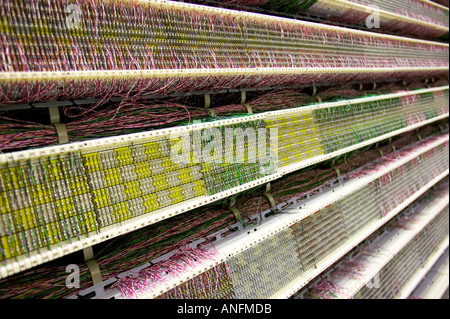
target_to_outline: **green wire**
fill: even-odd
[[[19,254],[21,253],[16,250],[19,248],[14,245],[10,245],[12,246],[14,250],[13,249],[14,253],[14,257],[16,261],[18,260],[17,255],[18,252]],[[8,218],[8,224],[10,233],[10,237],[13,233],[14,235],[14,233],[12,229],[11,222]],[[12,243],[11,241],[10,243]]]
[[[47,245],[49,251],[50,249],[50,242],[49,235],[46,229],[45,222],[42,215],[41,215],[42,227],[47,239]]]

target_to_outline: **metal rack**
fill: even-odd
[[[430,39],[448,33],[448,9],[422,0],[407,4],[405,0],[377,1],[382,28],[376,32],[362,31],[360,23],[350,23],[351,28],[300,20],[301,15],[289,16],[264,7],[242,10],[163,0],[95,0],[82,3],[79,29],[65,28],[59,1],[50,0],[44,5],[12,0],[0,7],[5,18],[0,21],[0,122],[12,115],[19,121],[46,108],[59,145],[6,149],[0,156],[0,289],[9,289],[8,279],[70,259],[81,252],[93,285],[87,289],[67,290],[67,299],[172,298],[283,298],[300,297],[320,279],[330,278],[330,272],[357,253],[357,249],[405,211],[421,201],[448,176],[448,129],[441,121],[448,119],[448,69],[448,44],[434,41],[383,33],[387,30]],[[440,283],[447,274],[441,270],[448,265],[448,221],[436,224],[436,238],[421,238],[421,232],[448,208],[448,194],[434,199],[410,230],[400,229],[377,238],[386,253],[372,257],[369,269],[360,279],[339,281],[348,291],[337,298],[374,297],[364,286],[376,273],[385,276],[377,296],[395,298],[442,296],[448,287]],[[147,262],[113,276],[104,274],[96,261],[95,249],[115,239],[183,215],[186,219],[199,209],[225,207],[234,218],[231,224],[206,236],[192,236],[192,241],[171,251],[157,252]],[[86,118],[110,104],[120,107],[196,96],[204,96],[199,107],[211,116],[205,121],[190,124],[73,142],[59,111],[77,107]],[[321,165],[334,170],[336,176],[299,196],[276,202],[271,193],[271,183]],[[247,91],[254,95],[284,90],[311,92],[317,103],[254,113],[247,100]],[[367,13],[367,2],[360,0],[318,0],[305,13],[322,18],[330,12],[339,17],[349,12]],[[316,93],[325,87],[369,84],[374,84],[369,95],[323,102]],[[335,164],[349,154],[371,147],[380,152],[380,158],[342,175]],[[245,114],[217,117],[210,95],[240,94]],[[249,195],[268,201],[271,207],[244,217],[235,204],[238,198]],[[404,85],[382,93],[375,90],[377,82],[403,81]],[[390,140],[414,132],[407,146],[396,150]],[[401,283],[394,296],[388,280],[395,275]],[[387,155],[378,149],[378,143],[387,143],[394,151]],[[41,23],[25,14],[31,9],[39,13]],[[423,139],[419,130],[432,127],[435,131]],[[422,88],[408,89],[408,81],[420,81]],[[423,261],[421,266],[414,249],[420,250]],[[247,130],[264,133],[253,137]]]

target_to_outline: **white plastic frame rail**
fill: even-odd
[[[391,164],[373,175],[352,180],[314,196],[298,209],[290,211],[286,214],[277,214],[270,217],[262,225],[253,227],[251,231],[238,232],[229,236],[224,240],[215,244],[218,254],[215,260],[202,262],[202,264],[192,268],[185,273],[162,284],[153,290],[139,295],[138,299],[149,299],[154,298],[212,268],[264,240],[291,226],[301,220],[349,195],[380,177],[432,149],[448,141],[449,137],[447,135],[427,146],[419,148],[413,153]],[[448,175],[450,169],[446,169],[380,220],[376,220],[368,224],[349,239],[345,244],[340,246],[323,260],[317,263],[317,268],[309,270],[303,273],[295,280],[273,295],[269,299],[290,297],[330,266],[340,259],[388,221],[408,206],[433,186]]]
[[[448,66],[439,66],[435,67],[406,67],[372,68],[368,67],[340,68],[325,67],[315,68],[246,68],[199,69],[190,69],[144,70],[122,70],[80,71],[48,72],[0,72],[0,83],[5,82],[13,82],[15,83],[29,80],[34,82],[45,81],[97,80],[102,79],[116,79],[167,78],[201,77],[228,76],[257,75],[281,75],[330,74],[359,74],[363,73],[370,74],[390,74],[396,72],[429,72],[431,71],[444,72],[448,71]]]
[[[331,153],[319,156],[284,167],[278,167],[276,173],[227,190],[210,196],[201,196],[124,221],[119,225],[112,225],[101,229],[98,233],[94,232],[80,236],[80,240],[73,242],[63,241],[59,244],[51,245],[51,249],[43,248],[39,251],[34,251],[27,255],[18,256],[15,261],[10,260],[8,264],[0,266],[0,279],[4,278],[47,262],[132,231],[219,200],[241,192],[267,183],[291,172],[352,151],[446,118],[450,115],[446,113],[439,116],[403,128]],[[405,92],[368,97],[336,102],[322,103],[304,107],[264,113],[243,117],[186,126],[150,131],[142,133],[137,133],[116,137],[96,139],[87,141],[4,154],[0,154],[0,168],[7,163],[15,163],[42,158],[54,159],[69,153],[95,151],[120,147],[143,141],[155,140],[165,136],[176,137],[198,130],[276,117],[301,112],[307,112],[312,110],[400,97],[432,92],[447,90],[449,86],[416,90],[412,92]],[[355,191],[360,187],[353,189],[346,187],[347,191],[342,192],[342,197]],[[327,205],[319,206],[313,209],[319,210]],[[369,183],[370,177],[364,182]],[[339,193],[333,193],[334,197]],[[366,184],[360,183],[361,187]],[[378,178],[374,176],[372,180]]]
[[[378,254],[368,257],[368,261],[359,279],[337,280],[331,279],[342,287],[342,293],[337,293],[337,299],[344,299],[353,298],[358,291],[362,288],[389,262],[418,234],[449,204],[449,195],[448,194],[435,200],[427,207],[420,206],[420,215],[414,218],[414,229],[405,229],[399,228],[385,233],[378,238],[374,243],[377,247]]]

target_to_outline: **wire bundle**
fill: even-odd
[[[376,35],[325,29],[319,25],[305,24],[294,21],[273,19],[256,15],[243,16],[237,19],[233,10],[226,16],[211,9],[185,10],[174,6],[156,5],[151,2],[119,1],[76,1],[80,13],[80,22],[73,28],[65,27],[65,15],[63,6],[57,0],[52,0],[45,3],[33,2],[28,6],[17,0],[3,0],[1,8],[3,37],[0,41],[0,50],[5,58],[0,67],[0,72],[8,72],[12,75],[1,80],[0,103],[26,103],[30,101],[92,97],[109,97],[117,95],[127,98],[144,93],[165,94],[176,91],[199,91],[214,88],[256,87],[275,85],[286,85],[319,81],[339,81],[381,76],[367,70],[361,73],[342,72],[296,73],[292,71],[285,73],[264,71],[271,68],[343,69],[348,68],[383,68],[383,77],[399,77],[442,73],[440,68],[448,66],[448,46],[435,43],[419,43],[405,39],[387,39]],[[234,74],[200,73],[192,75],[188,72],[149,72],[155,70],[196,70],[200,69],[235,70]],[[408,71],[396,71],[395,68],[408,68]],[[39,14],[30,15],[30,9]],[[249,68],[253,71],[240,72]],[[86,71],[100,71],[92,74]],[[431,68],[426,71],[419,68]]]
[[[380,288],[376,289],[372,289],[366,286],[362,287],[355,296],[356,299],[392,299],[398,296],[406,282],[413,276],[415,271],[420,268],[427,259],[438,247],[441,242],[448,234],[448,206],[440,213],[417,235],[400,251],[398,255],[382,268],[379,275],[380,281]]]
[[[328,280],[337,285],[349,280],[360,280],[365,275],[369,265],[373,258],[381,258],[390,253],[377,244],[377,239],[387,230],[389,231],[400,228],[407,229],[416,222],[418,217],[425,207],[437,197],[444,196],[448,191],[448,180],[443,180],[428,191],[411,206],[407,210],[402,212],[398,218],[390,222],[384,229],[380,230],[371,237],[366,244],[356,250],[353,255],[346,259],[334,270],[328,275]],[[306,299],[312,294],[319,298],[327,298],[330,296],[342,298],[348,294],[345,290],[340,292],[340,296],[333,295],[334,290],[334,286],[330,284],[327,288],[320,290],[322,294],[311,293],[317,291],[315,286],[311,289],[307,287],[308,291],[305,295]],[[363,289],[369,291],[371,290],[368,286]],[[427,231],[431,231],[429,227]]]
[[[203,118],[207,116],[206,110],[200,109],[188,109],[183,105],[175,103],[163,103],[147,104],[135,102],[137,103],[123,104],[119,106],[113,105],[103,110],[95,112],[86,117],[82,117],[69,122],[65,124],[68,135],[69,141],[73,142],[105,137],[121,135],[145,131],[166,126],[188,124],[191,120]],[[1,123],[0,131],[1,149],[3,151],[45,146],[58,144],[58,137],[56,129],[53,125],[47,125],[5,117],[0,117]]]
[[[302,93],[290,90],[275,90],[262,95],[246,103],[251,108],[253,113],[261,113],[276,110],[299,107],[316,102],[316,99],[305,93]],[[220,116],[231,116],[239,114],[247,114],[248,111],[244,104],[234,104],[230,105],[220,106],[214,108],[215,112]]]
[[[205,299],[217,298],[224,299],[235,299],[235,294],[233,284],[231,280],[228,267],[226,263],[222,263],[210,269],[174,288],[158,296],[157,299],[192,299],[196,298]]]
[[[111,288],[115,288],[119,289],[123,297],[128,299],[158,289],[158,286],[174,278],[181,276],[188,269],[194,267],[198,267],[209,260],[213,260],[218,251],[211,249],[193,248],[182,248],[179,252],[165,260],[158,263],[147,268],[142,269],[138,274],[134,274],[130,276],[119,279]],[[218,283],[217,280],[218,276],[209,276],[204,274],[194,287],[190,287],[193,291],[204,290],[208,289],[212,290],[216,288]],[[190,298],[188,293],[185,298]],[[219,270],[218,267],[213,269]]]
[[[346,179],[347,178],[351,179],[360,176],[369,176],[377,172],[381,169],[380,163],[382,160],[385,166],[386,166],[406,156],[414,150],[414,146],[411,145],[400,150],[394,153],[384,156],[383,158],[366,165],[346,175]],[[392,181],[393,175],[400,176],[404,172],[405,172],[404,168],[407,169],[408,165],[412,167],[421,164],[422,159],[425,159],[431,157],[435,154],[442,152],[448,151],[448,141],[420,155],[420,158],[416,158],[408,162],[405,166],[401,166],[395,169],[397,173],[388,173],[389,175],[383,176],[381,181],[379,185],[380,188]],[[422,145],[426,146],[433,143],[436,140],[431,137],[425,140],[424,140]]]
[[[334,282],[322,278],[311,290],[307,292],[306,296],[309,298],[320,299],[335,299],[337,295],[343,293],[343,288]]]
[[[367,267],[367,258],[374,256],[377,252],[375,247],[371,247],[374,245],[366,245],[359,250],[357,255],[344,260],[335,270],[330,273],[330,278],[334,280],[349,279],[357,279],[361,278],[363,274]]]
[[[259,113],[299,107],[316,104],[320,101],[327,102],[373,95],[373,90],[367,91],[359,91],[348,88],[334,88],[325,90],[313,96],[292,90],[276,90],[262,95],[253,99],[246,104],[233,104],[213,107],[216,117],[211,117],[206,109],[198,107],[193,107],[174,102],[157,102],[151,103],[142,101],[119,103],[115,103],[101,110],[66,108],[65,112],[71,116],[65,125],[70,142],[82,141],[97,138],[120,135],[168,127],[186,125],[193,123],[247,115],[248,111],[247,107],[251,108],[253,113]],[[367,114],[377,112],[393,112],[394,108],[398,110],[400,118],[402,108],[407,122],[399,125],[411,125],[448,112],[448,89],[425,94],[405,96],[399,100],[373,102],[361,105],[359,111],[346,106],[327,109],[317,110],[316,115],[324,126],[337,125],[346,126],[349,118],[353,115],[354,136],[360,140],[366,138],[376,130],[378,134],[382,134],[383,130],[382,126],[389,126],[385,120],[379,125],[371,129],[367,127]],[[0,150],[5,151],[31,148],[58,144],[58,135],[56,129],[53,125],[48,125],[12,118],[5,116],[0,116]],[[354,139],[331,134],[329,143],[336,145],[352,143]],[[383,88],[384,93],[402,92],[404,88],[394,85]],[[395,127],[395,123],[391,123],[391,129]],[[81,117],[79,113],[87,115]]]

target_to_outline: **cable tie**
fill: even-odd
[[[416,132],[416,136],[419,141],[422,139],[422,138],[419,132],[419,129],[417,129]]]
[[[389,140],[389,145],[392,149],[394,153],[396,151],[396,147],[392,144],[392,137],[390,137]]]
[[[331,167],[335,170],[337,177],[340,177],[341,175],[340,170],[335,166]]]
[[[380,157],[383,157],[384,156],[382,151],[383,150],[379,149],[379,143],[378,141],[375,145],[375,150],[378,151],[379,155],[380,153]]]
[[[208,108],[207,110],[209,115],[212,117],[217,117],[217,115],[214,109],[210,109]]]
[[[383,157],[383,153],[381,149],[377,149],[378,153],[379,151],[380,157]]]

